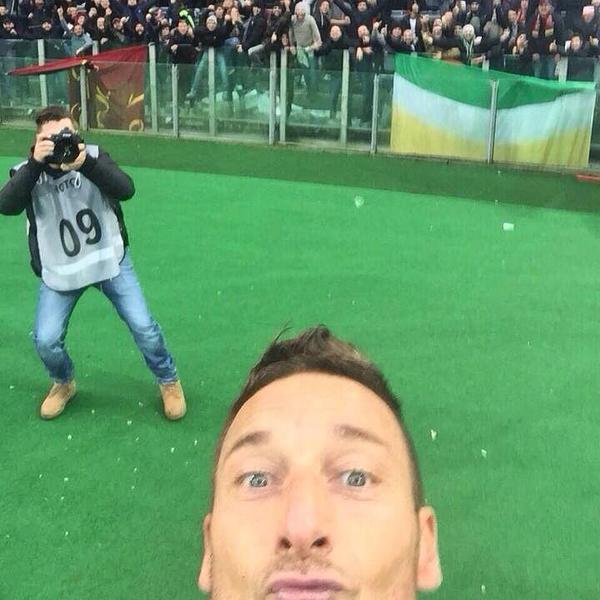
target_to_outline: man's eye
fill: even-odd
[[[267,473],[263,472],[251,472],[247,473],[240,478],[239,482],[245,486],[249,487],[254,488],[266,487],[269,483],[269,477]]]
[[[352,487],[363,487],[367,485],[370,481],[370,475],[364,471],[360,470],[352,469],[354,470],[345,471],[341,476],[342,482],[346,485]]]

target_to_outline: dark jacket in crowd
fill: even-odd
[[[265,35],[267,24],[262,10],[257,14],[251,16],[246,23],[241,42],[242,48],[245,51],[252,47],[259,45],[263,42]]]

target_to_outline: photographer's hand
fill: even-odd
[[[66,171],[74,170],[78,170],[82,166],[85,161],[87,154],[85,144],[81,143],[78,147],[80,152],[76,159],[71,163],[62,163],[60,166],[61,170]]]
[[[44,164],[46,158],[52,154],[54,149],[54,143],[50,140],[46,139],[40,135],[36,135],[36,143],[33,150],[33,157],[36,162]]]

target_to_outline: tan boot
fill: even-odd
[[[40,415],[42,419],[48,420],[53,419],[60,415],[64,410],[68,402],[73,398],[76,393],[76,385],[74,380],[64,384],[54,383],[40,407]]]
[[[172,382],[159,385],[162,398],[165,417],[170,420],[177,420],[182,418],[186,413],[186,403],[183,390],[179,381],[179,380]]]

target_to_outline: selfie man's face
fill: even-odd
[[[435,589],[441,580],[437,550],[435,515],[430,507],[415,509],[409,458],[404,437],[392,411],[374,392],[349,378],[317,373],[304,373],[277,380],[258,391],[239,411],[225,437],[216,470],[214,506],[204,523],[205,551],[198,584],[216,600],[414,600],[417,589]]]

